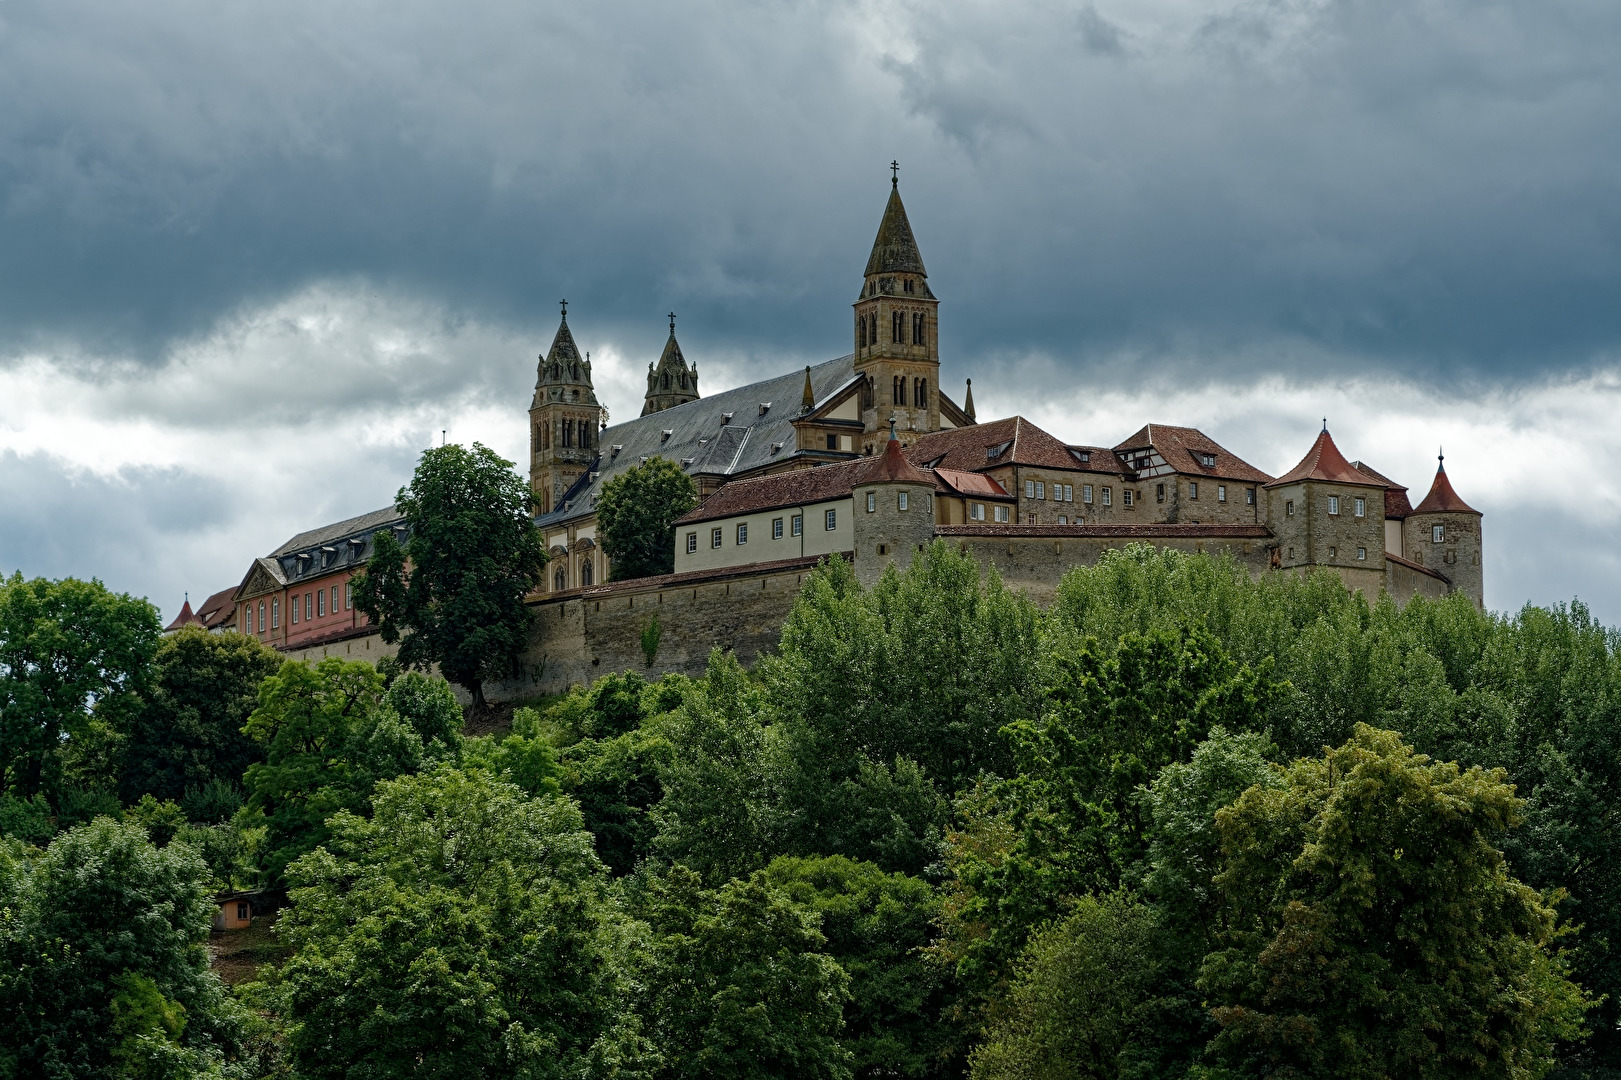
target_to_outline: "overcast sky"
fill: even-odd
[[[1485,514],[1487,604],[1498,611],[1580,597],[1609,623],[1621,618],[1621,5],[1611,0],[1475,0],[725,3],[627,0],[614,4],[161,0],[0,0],[0,572],[86,576],[152,599],[165,612],[240,580],[251,560],[301,530],[387,505],[439,431],[521,457],[536,357],[551,341],[560,296],[614,418],[632,418],[673,308],[684,350],[709,392],[849,351],[851,304],[887,193],[891,158],[941,307],[943,385],[955,395],[972,376],[980,418],[1019,412],[1072,441],[1111,445],[1147,422],[1196,425],[1260,468],[1282,473],[1305,452],[1325,415],[1342,449],[1425,493],[1440,444],[1458,492]]]

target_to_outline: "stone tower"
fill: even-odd
[[[855,370],[867,378],[861,401],[864,425],[863,451],[871,455],[884,452],[885,427],[892,416],[897,422],[899,441],[908,446],[920,435],[939,430],[937,300],[929,290],[926,271],[898,191],[898,178],[892,178],[892,189],[865,272],[863,289],[854,306]]]
[[[902,453],[902,445],[892,422],[883,453],[858,467],[858,474],[853,478],[854,566],[858,580],[869,586],[877,581],[890,563],[903,571],[916,553],[934,539],[934,516],[932,499],[935,483],[932,475],[913,466]]]
[[[530,410],[531,454],[530,477],[532,497],[540,513],[554,510],[567,491],[589,469],[598,452],[598,432],[605,415],[594,394],[589,360],[582,358],[566,322],[566,307],[548,354],[540,358],[535,391]]]
[[[1348,586],[1375,598],[1385,584],[1384,485],[1353,467],[1336,446],[1326,426],[1301,462],[1292,470],[1265,485],[1267,500],[1267,524],[1275,538],[1273,567],[1285,570],[1303,570],[1313,567],[1332,568]]]
[[[1454,490],[1444,470],[1444,455],[1438,457],[1438,469],[1429,492],[1403,523],[1403,548],[1409,559],[1439,572],[1449,580],[1454,590],[1467,594],[1479,608],[1483,608],[1482,514],[1467,505]]]
[[[689,367],[685,361],[675,335],[675,314],[670,314],[670,333],[657,365],[649,364],[648,385],[644,401],[643,416],[698,399],[698,375],[695,363]]]

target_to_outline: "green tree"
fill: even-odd
[[[671,573],[674,568],[675,521],[698,505],[697,490],[691,478],[674,462],[655,455],[642,464],[624,470],[604,484],[596,504],[599,533],[604,551],[611,561],[611,581]]]
[[[0,581],[0,789],[27,800],[43,791],[60,812],[69,785],[93,788],[113,786],[114,755],[103,751],[139,708],[148,687],[161,629],[156,610],[148,602],[108,591],[99,581],[24,579],[19,573]]]
[[[301,1077],[575,1077],[592,1075],[594,1061],[634,1059],[640,1051],[623,1006],[623,967],[617,952],[624,929],[576,809],[563,797],[531,799],[514,786],[480,771],[465,773],[443,765],[435,771],[378,784],[371,821],[343,812],[331,820],[329,845],[304,856],[289,868],[294,906],[278,922],[278,932],[299,951],[274,975],[275,995],[290,1022],[289,1044]]]
[[[216,783],[238,784],[249,765],[261,758],[261,749],[241,731],[256,705],[259,685],[281,665],[279,655],[253,638],[236,633],[212,634],[198,627],[188,627],[162,639],[156,650],[152,688],[143,706],[130,717],[118,786],[126,803],[150,793],[160,800],[182,801]]]
[[[645,1031],[664,1059],[657,1075],[675,1080],[719,1077],[731,1080],[843,1080],[850,1077],[850,1055],[839,1039],[849,977],[824,950],[826,943],[814,911],[796,903],[759,872],[708,891],[694,872],[677,865],[666,876],[651,881],[646,913],[653,932],[643,965]]]
[[[1083,896],[1068,917],[1035,933],[1019,959],[1012,987],[985,1039],[972,1053],[972,1080],[1115,1080],[1120,1077],[1146,1075],[1133,1067],[1160,1035],[1154,1003],[1163,970],[1161,932],[1154,910],[1118,892],[1101,897]]]
[[[209,969],[206,941],[213,912],[207,869],[185,843],[155,849],[141,825],[102,818],[60,835],[32,865],[15,851],[0,854],[0,1001],[0,1075],[8,1077],[194,1077],[240,1060],[249,1019]]]
[[[398,491],[395,505],[410,527],[410,538],[403,550],[386,530],[377,534],[373,556],[356,585],[356,606],[377,623],[384,642],[399,643],[398,660],[407,668],[426,669],[435,664],[448,680],[469,690],[476,711],[485,708],[484,682],[514,676],[533,616],[525,596],[540,583],[547,558],[543,540],[529,516],[529,489],[507,461],[477,442],[469,449],[452,444],[424,451],[410,485]]]
[[[923,954],[932,941],[939,904],[933,889],[925,881],[838,856],[819,858],[779,857],[764,869],[765,880],[820,917],[826,952],[849,974],[849,997],[845,1004],[842,1042],[850,1052],[856,1078],[946,1076],[955,1072],[949,1053],[954,1036],[943,1017],[951,992],[943,970]]]
[[[1264,1077],[1541,1077],[1552,1067],[1555,1042],[1578,1035],[1589,1000],[1566,976],[1564,959],[1555,949],[1555,915],[1540,895],[1511,876],[1498,844],[1521,820],[1523,805],[1500,771],[1463,770],[1417,754],[1394,733],[1359,725],[1350,741],[1318,758],[1298,760],[1285,774],[1283,787],[1253,787],[1216,816],[1225,858],[1215,883],[1221,894],[1224,946],[1207,956],[1201,980],[1223,1029],[1212,1048],[1218,1059],[1248,1075]]]

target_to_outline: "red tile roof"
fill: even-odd
[[[1226,479],[1264,484],[1271,479],[1269,475],[1251,465],[1221,446],[1198,429],[1159,424],[1148,424],[1115,447],[1114,451],[1122,460],[1130,461],[1127,451],[1152,447],[1178,474]],[[1207,467],[1200,462],[1199,454],[1214,455],[1216,464]]]
[[[678,520],[677,524],[690,524],[784,507],[804,505],[850,496],[857,470],[873,465],[870,458],[779,473],[753,479],[732,481],[722,486],[701,505]]]
[[[1479,516],[1480,512],[1468,506],[1456,493],[1452,487],[1445,471],[1443,462],[1438,468],[1430,490],[1424,499],[1413,512],[1416,514],[1442,512],[1470,513]]]
[[[1197,539],[1266,539],[1273,536],[1268,528],[1257,524],[1201,524],[1179,523],[1113,524],[1035,524],[970,524],[936,525],[936,533],[941,536],[989,536],[1013,538],[1031,538],[1054,537],[1139,539],[1170,538]]]
[[[900,442],[893,437],[885,441],[885,450],[881,456],[862,463],[862,467],[856,471],[852,486],[880,483],[909,483],[934,486],[934,477],[915,467],[905,456]]]
[[[1385,485],[1385,518],[1391,520],[1402,520],[1413,512],[1408,496],[1408,489],[1359,460],[1352,463],[1354,468],[1360,472]]]
[[[202,621],[195,616],[187,598],[183,603],[183,607],[172,622],[164,628],[165,632],[178,630],[187,625],[202,625]]]
[[[1265,486],[1272,487],[1304,481],[1325,481],[1364,486],[1374,486],[1383,488],[1385,484],[1364,473],[1360,472],[1347,461],[1338,449],[1325,426],[1302,461],[1288,472]]]
[[[196,610],[196,614],[205,627],[212,630],[229,624],[235,620],[234,596],[238,588],[234,586],[219,591],[207,598]]]
[[[1024,418],[1017,416],[968,427],[944,430],[924,435],[905,451],[907,459],[920,466],[932,468],[944,467],[969,472],[1013,464],[1072,470],[1084,468],[1061,441]]]
[[[1447,583],[1451,584],[1450,579],[1438,571],[1395,555],[1387,551],[1384,558],[1389,562],[1393,562],[1419,573],[1427,575]]]
[[[966,497],[975,497],[996,500],[1014,501],[1014,497],[1010,494],[993,478],[984,474],[937,467],[933,472],[938,481],[937,490]]]

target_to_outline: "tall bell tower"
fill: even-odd
[[[896,435],[903,445],[911,445],[921,434],[940,430],[937,300],[929,290],[925,268],[898,191],[898,164],[892,162],[892,188],[865,272],[861,295],[854,303],[855,370],[867,378],[862,394],[863,450],[870,455],[883,452],[892,416],[896,421]]]
[[[532,497],[538,513],[551,512],[578,478],[587,472],[599,451],[599,429],[605,414],[594,394],[589,358],[582,359],[566,320],[566,301],[561,302],[564,312],[549,352],[539,360],[535,391],[530,410],[531,455],[530,478]]]

